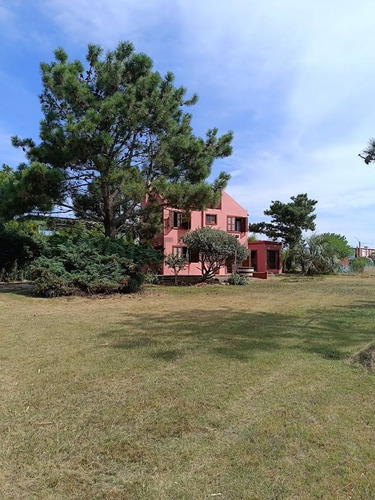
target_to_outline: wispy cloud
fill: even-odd
[[[76,41],[81,43],[96,42],[111,47],[117,44],[119,40],[129,40],[143,44],[149,38],[154,40],[163,38],[163,34],[158,30],[158,26],[163,19],[167,20],[169,15],[173,15],[173,3],[166,0],[144,0],[140,2],[136,0],[108,0],[104,3],[100,0],[77,0],[73,2],[66,2],[66,0],[42,0],[42,4],[45,11],[53,20],[56,24],[70,35],[75,37]]]
[[[13,19],[13,14],[9,8],[5,6],[5,2],[0,2],[0,24],[2,24],[2,25],[9,22],[9,21]]]
[[[217,124],[222,132],[234,129],[234,156],[216,163],[215,172],[226,168],[233,176],[228,191],[249,210],[251,219],[258,221],[272,200],[279,199],[286,201],[293,195],[304,192],[318,200],[318,229],[339,232],[365,241],[374,229],[371,216],[374,210],[372,197],[375,187],[375,172],[372,167],[366,167],[357,156],[374,131],[375,101],[373,97],[375,66],[371,64],[374,43],[373,20],[375,16],[375,5],[372,0],[364,0],[356,4],[349,0],[302,2],[298,0],[231,0],[177,0],[173,2],[165,0],[109,0],[105,3],[99,0],[38,0],[35,5],[39,13],[55,26],[56,37],[82,53],[87,42],[96,42],[112,49],[119,40],[132,40],[138,49],[151,54],[158,70],[172,69],[178,80],[192,92],[197,91],[201,98],[197,107],[192,110],[195,130],[198,134]],[[50,41],[51,34],[32,23],[29,30]],[[13,13],[0,1],[0,22]]]

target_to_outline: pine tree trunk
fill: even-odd
[[[113,205],[113,201],[109,192],[108,186],[104,181],[102,184],[102,195],[104,207],[104,222],[105,236],[115,240],[116,234],[116,227],[115,223]]]
[[[111,238],[111,239],[115,239],[116,237],[116,230],[113,219],[109,215],[105,214],[104,226],[105,230],[105,236]]]

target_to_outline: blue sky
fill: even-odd
[[[10,146],[10,136],[38,138],[38,123],[41,117],[38,95],[41,90],[39,62],[52,60],[54,48],[63,45],[71,58],[84,59],[87,43],[97,43],[112,50],[120,40],[131,40],[138,51],[146,52],[154,61],[155,68],[162,73],[173,70],[177,83],[186,86],[190,94],[197,92],[200,100],[192,110],[194,131],[201,134],[215,125],[223,133],[231,128],[235,135],[233,156],[215,163],[214,174],[223,169],[233,174],[227,192],[248,209],[250,221],[264,220],[263,212],[273,200],[289,201],[290,196],[305,192],[317,201],[317,231],[343,233],[354,246],[360,242],[375,248],[375,167],[364,165],[357,156],[375,133],[375,104],[374,93],[375,67],[373,63],[375,3],[371,0],[362,0],[356,4],[351,0],[310,1],[290,0],[173,0],[76,0],[72,3],[65,0],[14,0],[7,2],[0,0],[0,161],[15,166],[23,159],[22,154]]]

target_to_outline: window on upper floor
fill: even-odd
[[[206,225],[216,225],[217,223],[217,215],[215,214],[206,214],[205,218],[206,222]]]
[[[174,211],[170,211],[169,222],[170,227],[177,228],[189,229],[190,227],[190,215],[189,215],[184,212]]]
[[[228,216],[227,221],[227,231],[232,232],[247,232],[247,218],[245,217],[240,217]]]

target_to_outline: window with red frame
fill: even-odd
[[[206,217],[206,225],[216,225],[217,223],[217,215],[215,214],[206,214],[205,219]]]

